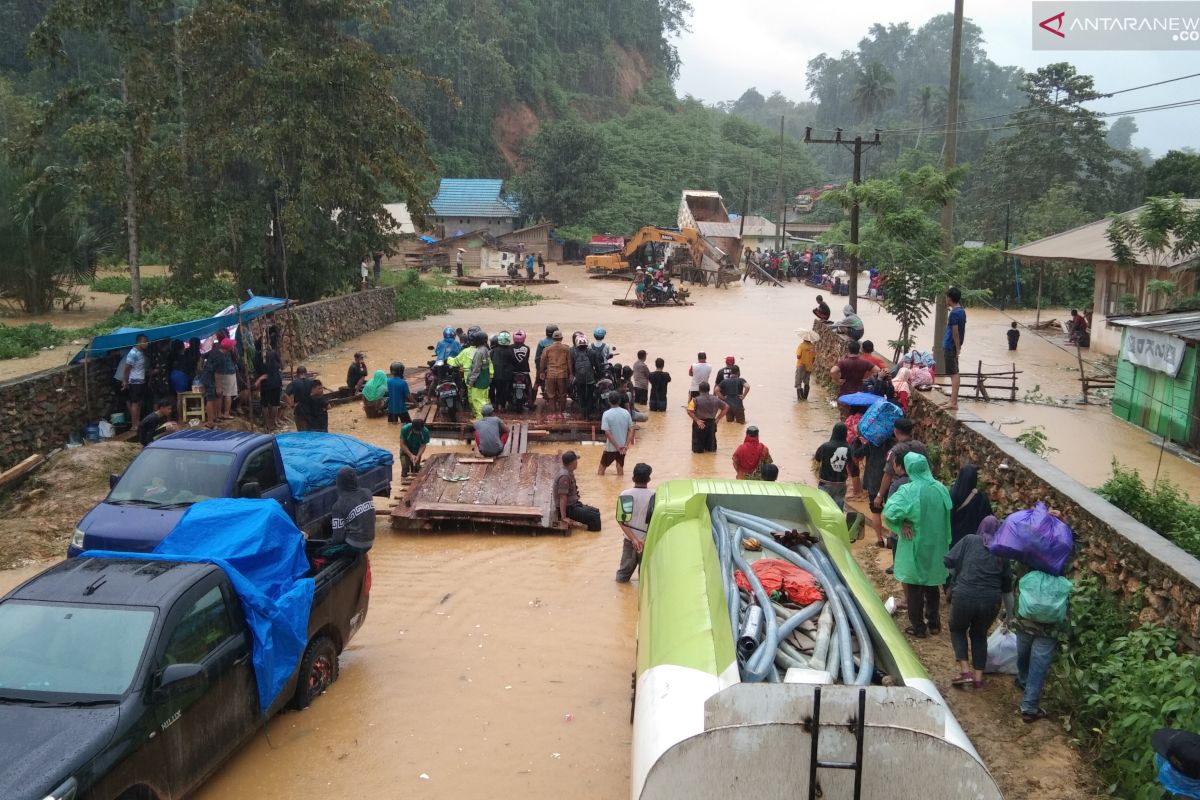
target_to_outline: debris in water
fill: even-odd
[[[572,714],[568,712],[564,716],[564,721],[569,722],[573,721],[573,714]]]
[[[557,752],[555,752],[550,754],[551,759],[559,759],[561,758],[561,754]]]

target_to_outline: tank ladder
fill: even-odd
[[[811,743],[808,800],[816,800],[820,797],[817,776],[818,769],[852,770],[854,774],[854,783],[853,800],[861,800],[862,770],[864,739],[866,696],[866,688],[860,688],[858,696],[858,709],[857,718],[853,721],[856,744],[855,757],[852,762],[819,760],[820,717],[821,707],[821,687],[817,685],[814,689],[811,729]]]

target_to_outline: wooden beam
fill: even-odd
[[[16,465],[0,474],[0,489],[4,488],[37,469],[43,463],[46,461],[46,457],[40,454],[35,454],[28,457]]]
[[[541,519],[544,514],[544,509],[533,506],[510,506],[475,504],[441,503],[419,501],[413,505],[414,513],[418,516],[425,516],[435,514],[461,516],[465,518],[475,516],[496,517],[513,517],[537,519]]]

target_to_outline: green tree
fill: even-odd
[[[941,228],[934,214],[956,197],[965,170],[961,167],[948,172],[927,166],[913,172],[902,170],[890,178],[871,180],[826,193],[823,198],[848,209],[856,202],[867,212],[867,221],[861,231],[857,253],[861,259],[877,266],[883,276],[883,306],[900,324],[899,338],[889,341],[895,357],[913,346],[912,332],[927,319],[937,292],[948,284],[948,277],[940,273]]]
[[[360,34],[378,20],[372,0],[208,0],[185,21],[184,52],[189,95],[198,99],[189,106],[189,176],[179,199],[194,221],[184,227],[182,239],[190,280],[200,280],[229,268],[241,285],[307,300],[353,283],[359,260],[373,250],[387,247],[392,223],[382,204],[396,198],[405,200],[420,226],[428,198],[426,176],[432,166],[425,152],[425,136],[416,118],[393,96],[393,87],[406,75],[396,60],[378,53]]]
[[[861,119],[870,119],[877,118],[884,108],[895,95],[895,79],[889,70],[877,61],[867,64],[860,69],[852,97]]]
[[[1166,198],[1150,198],[1138,213],[1114,217],[1106,232],[1118,265],[1131,266],[1145,260],[1160,265],[1183,263],[1200,259],[1200,208],[1189,208],[1177,195]]]
[[[1200,153],[1171,150],[1161,158],[1154,162],[1147,171],[1145,192],[1148,197],[1162,197],[1171,194],[1179,194],[1186,198],[1200,198]]]
[[[606,142],[601,131],[574,118],[569,118],[543,127],[523,155],[526,170],[515,182],[522,211],[531,218],[548,220],[558,224],[575,224],[580,222],[590,210],[603,204],[611,194],[614,184],[611,174],[602,171],[601,165],[605,157]]]

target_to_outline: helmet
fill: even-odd
[[[555,331],[559,330],[558,326],[554,324],[550,324],[546,326],[546,336],[552,338]]]
[[[486,346],[488,341],[488,336],[484,331],[477,329],[470,335],[470,343],[476,346]]]
[[[603,340],[606,334],[606,330],[602,327],[595,328],[593,333],[596,340]]]
[[[445,327],[442,332],[443,338],[449,340],[455,338],[456,332],[453,327]]]
[[[583,348],[588,346],[588,340],[584,336],[579,336],[575,341],[576,347]]]
[[[519,329],[513,333],[513,342],[518,345],[523,344],[525,341],[526,336],[524,330]]]
[[[467,331],[467,335],[469,340],[474,337],[474,335],[482,330],[479,325],[471,325]]]
[[[502,331],[496,335],[497,344],[504,346],[512,345],[513,340],[511,334],[506,331]]]

